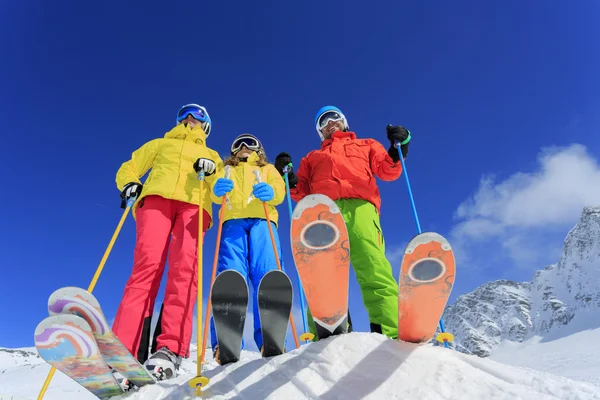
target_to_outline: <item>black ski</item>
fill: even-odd
[[[268,271],[259,284],[258,303],[263,342],[263,357],[269,357],[279,355],[285,352],[285,339],[287,331],[292,304],[293,294],[292,284],[289,278],[284,272],[278,270]]]
[[[248,302],[248,289],[246,281],[240,273],[234,270],[227,270],[220,273],[214,281],[211,294],[212,310],[218,342],[220,364],[224,365],[229,363],[238,361],[240,357],[242,339],[246,317]]]

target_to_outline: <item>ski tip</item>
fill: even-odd
[[[215,281],[218,281],[216,280],[222,281],[226,279],[230,281],[232,279],[237,281],[246,283],[246,280],[242,274],[238,271],[234,269],[228,269],[222,271],[216,276]]]
[[[53,304],[58,300],[62,298],[69,297],[76,297],[78,296],[84,298],[88,302],[97,307],[100,307],[99,303],[93,294],[82,288],[78,287],[70,286],[66,286],[68,287],[63,287],[56,290],[51,294],[48,300],[48,305],[49,307]]]
[[[339,207],[337,205],[332,199],[325,195],[321,194],[311,194],[301,199],[297,204],[294,210],[292,215],[292,219],[299,219],[304,211],[317,205],[322,204],[328,206],[331,213],[337,214],[340,213]]]
[[[275,269],[276,270],[271,270],[267,271],[261,280],[261,282],[266,281],[273,279],[281,279],[287,282],[288,284],[288,281],[291,288],[291,281],[289,277],[285,272],[281,270]]]
[[[416,236],[410,241],[406,247],[405,253],[409,254],[413,252],[416,247],[420,245],[425,244],[432,242],[436,242],[440,243],[442,249],[446,251],[451,251],[452,247],[446,238],[439,234],[435,232],[425,232]]]
[[[86,332],[93,332],[90,326],[85,319],[73,314],[58,314],[47,317],[41,321],[40,321],[35,330],[35,335],[37,336],[44,332],[45,330],[57,325],[72,325],[77,327]]]

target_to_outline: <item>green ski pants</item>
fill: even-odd
[[[379,216],[375,207],[372,203],[361,199],[340,199],[335,201],[341,211],[348,230],[350,245],[350,259],[356,275],[371,325],[380,325],[382,334],[390,338],[397,339],[398,333],[398,284],[392,273],[392,268],[385,256],[385,245],[380,223]],[[316,332],[310,311],[307,306],[307,312],[309,329],[315,336],[316,342]]]

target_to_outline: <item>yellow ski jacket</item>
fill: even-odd
[[[123,163],[116,174],[116,185],[122,191],[124,186],[130,182],[142,183],[139,179],[144,176],[149,169],[152,169],[143,185],[142,192],[136,203],[148,195],[156,195],[193,204],[199,204],[200,196],[200,182],[194,169],[193,165],[198,158],[205,158],[213,160],[217,167],[217,173],[206,177],[202,197],[202,207],[211,217],[211,223],[209,227],[212,226],[212,203],[210,194],[218,172],[223,168],[223,163],[218,153],[205,145],[206,135],[200,126],[192,127],[179,124],[165,134],[164,138],[158,138],[146,143],[138,149],[133,152],[130,160]],[[134,218],[136,206],[132,207]]]
[[[231,211],[225,204],[223,219],[225,221],[233,219],[252,218],[259,218],[266,219],[265,213],[262,201],[253,197],[250,203],[247,202],[252,193],[256,178],[253,172],[255,170],[260,171],[261,181],[267,183],[272,186],[274,191],[274,198],[266,203],[270,220],[278,225],[278,213],[275,206],[281,204],[285,198],[286,190],[285,183],[282,177],[272,164],[261,167],[257,166],[257,161],[260,159],[255,151],[248,158],[246,162],[240,162],[236,167],[230,167],[230,178],[234,184],[234,188],[228,194],[232,207]],[[217,197],[211,190],[211,195],[214,202],[218,204],[222,203],[222,197]],[[219,168],[217,174],[219,178],[224,177],[225,173],[224,169]]]

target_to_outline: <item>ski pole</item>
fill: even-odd
[[[229,210],[233,209],[232,208],[232,207],[229,195],[225,193],[224,198],[226,203]],[[224,167],[225,171],[225,177],[226,179],[230,179],[230,170],[231,166],[228,165]]]
[[[299,289],[300,301],[303,323],[304,332],[299,339],[305,340],[306,344],[314,338],[314,334],[310,333],[308,329],[307,317],[306,316],[305,303],[306,301],[301,280],[298,275],[298,285]],[[293,211],[292,206],[289,181],[288,174],[290,171],[292,166],[291,162],[283,168],[283,169],[286,186],[286,195],[287,199],[290,218],[290,222],[292,219]]]
[[[279,270],[285,273],[282,267],[280,262],[276,244],[267,207],[266,202],[263,201],[263,206],[271,239],[275,257],[277,265]],[[299,347],[299,343],[296,331],[295,324],[293,317],[293,313],[290,311],[290,320],[292,332],[294,339],[295,344],[297,349]],[[262,181],[260,175],[260,171],[254,170],[253,172],[256,178],[256,182],[259,183]]]
[[[228,198],[227,195],[223,196],[219,217],[219,223],[216,242],[216,246],[214,256],[211,280],[209,295],[205,315],[205,323],[202,344],[203,342],[202,353],[200,359],[204,362],[208,332],[209,320],[211,309],[211,297],[212,289],[216,276],[218,259],[218,255],[220,248],[220,242],[222,231],[224,211],[226,203],[231,210],[231,204],[227,202]],[[225,166],[225,178],[229,179],[230,175],[230,166]]]
[[[405,163],[404,158],[401,151],[401,144],[397,141],[395,141],[395,147],[397,148],[402,167],[407,185],[407,187],[415,221],[417,228],[418,234],[422,233],[421,227],[420,225],[415,203]],[[444,333],[445,331],[444,325],[441,317],[440,320],[439,325],[441,332]],[[449,349],[449,345],[447,341],[444,341],[445,347]],[[408,137],[410,139],[410,132]]]
[[[202,339],[202,281],[203,239],[203,199],[205,171],[202,168],[198,173],[197,178],[200,182],[199,205],[198,211],[199,213],[198,219],[199,223],[198,228],[198,255],[197,288],[197,346],[203,346]],[[196,395],[200,397],[202,388],[206,386],[209,382],[208,378],[202,376],[202,365],[199,352],[197,350],[197,376],[191,379],[189,383],[190,387],[196,389]]]
[[[126,207],[106,249],[104,254],[90,283],[87,291],[91,293],[94,289],[110,253],[129,212],[137,197],[137,196],[127,200]],[[40,392],[36,400],[42,400],[56,371],[56,367],[52,366]]]

